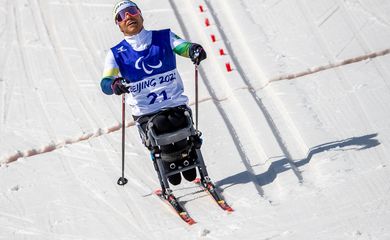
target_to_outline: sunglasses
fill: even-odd
[[[126,17],[126,13],[129,13],[132,17],[136,16],[140,14],[140,10],[135,6],[129,6],[131,7],[127,7],[122,10],[118,12],[115,18],[116,23],[122,22]]]

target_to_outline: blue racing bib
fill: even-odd
[[[126,102],[132,107],[133,115],[138,116],[151,113],[156,112],[165,107],[172,107],[187,104],[188,98],[183,95],[184,90],[183,83],[176,69],[176,58],[171,46],[170,37],[170,30],[152,31],[152,42],[150,46],[144,50],[140,51],[136,51],[124,40],[111,49],[119,68],[122,77],[124,77],[129,84],[130,95],[128,93]]]

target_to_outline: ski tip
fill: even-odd
[[[229,207],[226,208],[226,211],[229,212],[234,212],[234,209],[229,206]]]
[[[190,221],[186,221],[188,225],[191,225],[196,224],[196,221],[192,219],[188,220]]]
[[[234,209],[227,205],[222,205],[224,206],[220,205],[223,210],[229,213],[234,212]]]
[[[182,212],[180,213],[179,214],[179,215],[187,224],[192,225],[196,223],[196,221],[189,216],[187,212]]]
[[[221,200],[217,202],[220,207],[224,210],[228,212],[234,212],[234,209],[229,206],[224,200]]]
[[[154,191],[154,195],[155,194],[159,196],[162,195],[162,190],[160,189],[158,189]]]

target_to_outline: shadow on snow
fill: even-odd
[[[381,144],[377,139],[374,139],[379,135],[376,133],[359,137],[355,137],[349,138],[344,140],[331,142],[319,145],[315,147],[311,148],[306,158],[294,162],[295,166],[299,167],[308,164],[311,160],[314,155],[320,153],[334,149],[339,149],[345,151],[353,150],[358,151],[367,149],[375,147]],[[274,162],[273,161],[266,172],[257,175],[253,177],[249,171],[244,171],[221,180],[215,183],[217,186],[221,187],[224,185],[230,185],[225,188],[238,184],[244,184],[253,181],[254,177],[258,182],[254,184],[259,184],[262,186],[272,183],[276,178],[278,174],[282,173],[291,169],[288,160],[285,158]],[[342,149],[348,147],[348,149]]]

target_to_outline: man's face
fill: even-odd
[[[126,13],[125,18],[120,22],[118,22],[118,25],[120,29],[124,34],[126,36],[130,36],[138,34],[143,28],[143,18],[141,14],[134,16],[130,15],[132,14]]]

